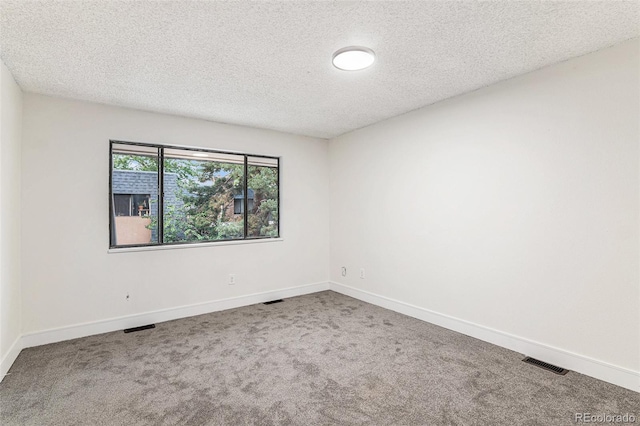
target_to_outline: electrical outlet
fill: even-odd
[[[228,283],[230,285],[235,285],[236,283],[236,278],[235,274],[229,274]]]
[[[365,279],[365,270],[366,269],[362,268],[360,270],[360,279]]]
[[[342,267],[341,270],[341,275],[344,277],[346,277],[347,273],[347,271],[346,267]]]

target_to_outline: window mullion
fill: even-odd
[[[248,190],[249,192],[248,185],[248,156],[244,154],[244,189],[243,187],[244,199],[243,201],[244,205],[244,216],[243,220],[244,224],[244,233],[243,237],[245,240],[248,236],[248,212],[249,208],[248,203]]]
[[[117,245],[116,237],[115,218],[115,203],[113,191],[113,143],[114,142],[110,141],[109,146],[109,203],[110,213],[109,229],[110,235],[110,248]]]
[[[281,213],[280,204],[281,193],[280,186],[280,159],[278,159],[277,162],[276,184],[277,186],[277,236],[280,237],[280,217]]]
[[[159,147],[158,150],[158,162],[159,160],[158,169],[158,210],[157,215],[158,219],[157,224],[158,222],[158,244],[163,244],[164,242],[164,201],[164,148]]]

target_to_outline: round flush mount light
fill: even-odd
[[[362,70],[372,65],[375,60],[375,56],[374,51],[366,47],[352,46],[340,49],[334,53],[332,61],[334,66],[340,70],[351,71]]]

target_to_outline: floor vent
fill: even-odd
[[[124,333],[128,333],[140,331],[148,329],[152,329],[155,328],[155,324],[148,324],[150,325],[145,325],[143,326],[126,329],[125,328]]]
[[[526,357],[523,361],[530,364],[534,365],[559,375],[565,375],[569,370],[538,360],[530,357]]]
[[[264,303],[264,305],[269,305],[271,304],[284,302],[283,301],[282,299],[278,299],[278,300],[269,301]]]

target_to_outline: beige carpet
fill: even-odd
[[[257,305],[158,324],[156,329],[127,334],[116,332],[23,350],[0,387],[0,423],[5,425],[422,425],[574,425],[575,413],[640,415],[640,394],[572,372],[562,377],[521,362],[523,355],[332,292],[323,292],[269,305]]]

